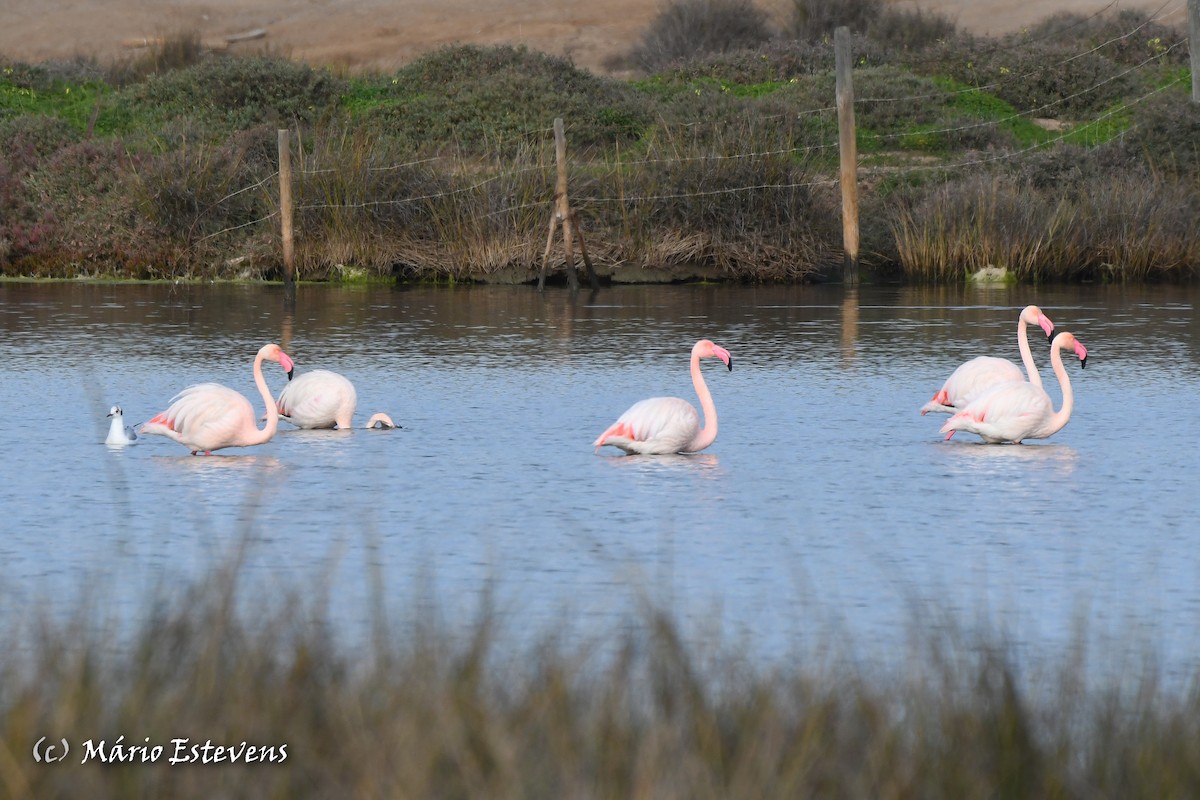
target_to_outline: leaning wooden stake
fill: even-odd
[[[290,158],[290,138],[288,129],[277,130],[278,146],[282,251],[284,266],[284,278],[285,300],[295,300],[294,257],[293,205],[292,196],[292,180]]]
[[[843,282],[849,284],[858,283],[859,238],[859,215],[857,185],[857,163],[856,136],[853,103],[854,97],[851,75],[852,61],[849,29],[843,26],[835,30],[836,103],[838,112],[840,161],[840,180],[842,195],[844,258]]]
[[[576,291],[579,287],[574,258],[574,236],[579,228],[577,214],[570,209],[567,190],[566,143],[562,118],[555,118],[554,123],[555,143],[557,170],[557,183],[554,197],[555,205],[551,217],[545,250],[543,254],[538,283],[539,291],[543,290],[556,227],[561,224],[563,232],[565,262],[568,274],[568,287]],[[580,244],[592,288],[597,288],[598,282],[587,253],[580,230]]]
[[[580,252],[586,268],[589,280],[590,287],[594,290],[599,288],[599,282],[592,262],[588,254],[582,228],[577,210],[571,210],[570,214],[573,230],[579,237]]]

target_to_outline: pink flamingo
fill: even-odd
[[[949,440],[957,430],[975,433],[989,443],[1020,442],[1025,439],[1045,439],[1062,429],[1068,423],[1073,407],[1073,395],[1071,386],[1062,358],[1061,350],[1071,346],[1080,360],[1082,367],[1086,368],[1087,350],[1070,332],[1061,332],[1054,338],[1051,348],[1051,364],[1062,388],[1063,397],[1061,410],[1054,412],[1052,400],[1043,388],[1023,381],[1014,381],[999,385],[969,404],[966,408],[950,417],[940,430]]]
[[[629,453],[654,454],[695,453],[705,449],[715,441],[718,431],[718,421],[715,405],[700,371],[700,358],[719,358],[732,371],[732,360],[728,351],[708,340],[700,340],[692,347],[690,364],[693,384],[700,401],[704,416],[703,428],[695,408],[688,401],[675,397],[656,397],[637,402],[595,440],[593,446],[613,445]]]
[[[964,408],[972,401],[997,384],[1012,381],[1026,381],[1026,376],[1016,364],[1005,358],[981,356],[964,363],[957,368],[931,400],[921,408],[920,413],[924,415],[931,411],[952,414]],[[1054,324],[1036,305],[1029,305],[1024,308],[1019,316],[1018,327],[1018,342],[1023,364],[1030,383],[1038,387],[1042,387],[1042,379],[1033,360],[1027,336],[1026,324],[1037,324],[1042,328],[1049,340],[1053,333]]]
[[[190,448],[193,456],[202,451],[206,456],[219,449],[257,445],[269,441],[277,430],[278,416],[269,413],[264,430],[258,429],[254,412],[250,402],[239,392],[216,383],[204,383],[188,387],[172,398],[170,406],[142,426],[141,433],[166,436]],[[262,361],[267,360],[279,363],[290,377],[294,367],[292,359],[276,344],[266,344],[259,350],[253,364],[254,379],[269,412],[274,405],[262,372]]]
[[[320,369],[304,373],[291,380],[280,394],[275,405],[280,416],[300,428],[305,429],[337,428],[343,430],[350,429],[357,402],[357,394],[352,382],[339,373]],[[384,428],[395,428],[395,424],[387,414],[379,413],[373,415],[365,427],[373,428],[378,424]]]

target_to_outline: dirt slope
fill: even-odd
[[[230,46],[241,49],[260,48],[309,62],[357,69],[390,70],[429,50],[448,43],[523,44],[540,51],[572,58],[578,65],[604,73],[606,60],[627,51],[662,7],[656,0],[353,0],[37,0],[0,0],[0,56],[34,62],[88,54],[104,62],[130,54],[130,41],[194,30],[211,43],[223,43],[226,37],[260,30],[264,37]],[[1162,1],[1127,0],[1120,5],[1099,0],[1061,0],[1048,4],[1017,0],[895,0],[948,14],[965,28],[980,33],[1000,34],[1036,22],[1048,13],[1047,5],[1056,10],[1090,13],[1107,6],[1159,9]],[[787,0],[758,0],[779,19],[786,18]],[[1172,22],[1184,21],[1184,0],[1173,0],[1166,8]]]

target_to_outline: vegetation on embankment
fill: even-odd
[[[1161,686],[1151,662],[1091,677],[1081,648],[1064,652],[1061,664],[1030,665],[1001,643],[928,625],[904,662],[882,671],[857,664],[851,655],[817,647],[773,668],[747,663],[743,646],[689,644],[669,614],[651,609],[611,634],[529,630],[526,623],[483,608],[477,621],[451,627],[430,617],[388,622],[381,610],[364,642],[349,642],[325,609],[326,592],[307,585],[290,594],[273,585],[261,599],[234,566],[169,597],[146,597],[143,621],[103,619],[103,603],[80,604],[76,619],[32,618],[10,603],[3,619],[8,645],[0,656],[0,785],[6,798],[134,797],[679,798],[869,797],[874,798],[1196,797],[1200,793],[1200,693]],[[64,738],[72,750],[62,762],[35,761],[32,751],[62,757]]]
[[[566,121],[572,207],[578,210],[589,254],[603,275],[794,281],[841,275],[842,241],[832,43],[811,13],[782,34],[757,17],[736,31],[736,43],[703,40],[712,53],[681,60],[666,57],[726,24],[699,11],[748,0],[677,0],[629,57],[647,73],[638,80],[615,80],[576,69],[567,61],[516,48],[453,47],[434,52],[390,74],[344,75],[270,56],[222,57],[204,53],[196,36],[176,36],[140,62],[102,67],[91,62],[0,65],[0,274],[11,276],[113,275],[138,278],[279,278],[283,272],[279,236],[276,129],[295,131],[296,265],[301,279],[531,280],[546,246],[555,180],[552,120]],[[853,38],[863,265],[875,279],[958,281],[982,267],[1000,267],[1020,281],[1192,279],[1200,270],[1200,109],[1190,103],[1186,36],[1137,12],[1054,17],[1019,35],[993,39],[965,35],[944,18],[885,10]],[[550,265],[561,269],[562,249],[556,240]]]

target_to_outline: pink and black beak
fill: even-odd
[[[280,353],[280,363],[284,370],[289,381],[292,380],[294,371],[294,362],[288,355],[281,350]]]
[[[1039,313],[1038,320],[1039,327],[1046,333],[1047,343],[1052,345],[1053,341],[1054,328],[1054,324],[1045,314]]]

